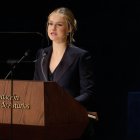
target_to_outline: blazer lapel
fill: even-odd
[[[72,52],[70,45],[66,50],[62,59],[56,70],[54,74],[54,81],[57,81],[55,82],[59,81],[59,80],[68,69],[74,62],[77,57],[77,55],[76,54]]]

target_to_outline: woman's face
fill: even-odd
[[[59,13],[52,13],[49,18],[48,21],[48,27],[47,29],[48,35],[50,39],[51,40],[58,43],[66,42],[67,40],[67,36],[69,31],[68,29],[68,25],[64,15]]]

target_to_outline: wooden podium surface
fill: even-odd
[[[54,82],[29,81],[27,80],[13,80],[15,81],[7,80],[0,80],[0,140],[7,140],[11,139],[16,140],[26,140],[30,139],[39,140],[54,140],[79,139],[83,133],[87,125],[88,121],[88,117],[86,109],[82,106],[70,95],[62,88]]]

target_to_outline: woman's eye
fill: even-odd
[[[53,23],[48,23],[48,25],[53,25]]]
[[[62,24],[57,24],[58,26],[62,26]]]

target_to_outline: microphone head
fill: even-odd
[[[24,56],[28,56],[30,51],[30,49],[28,50],[24,53]]]

